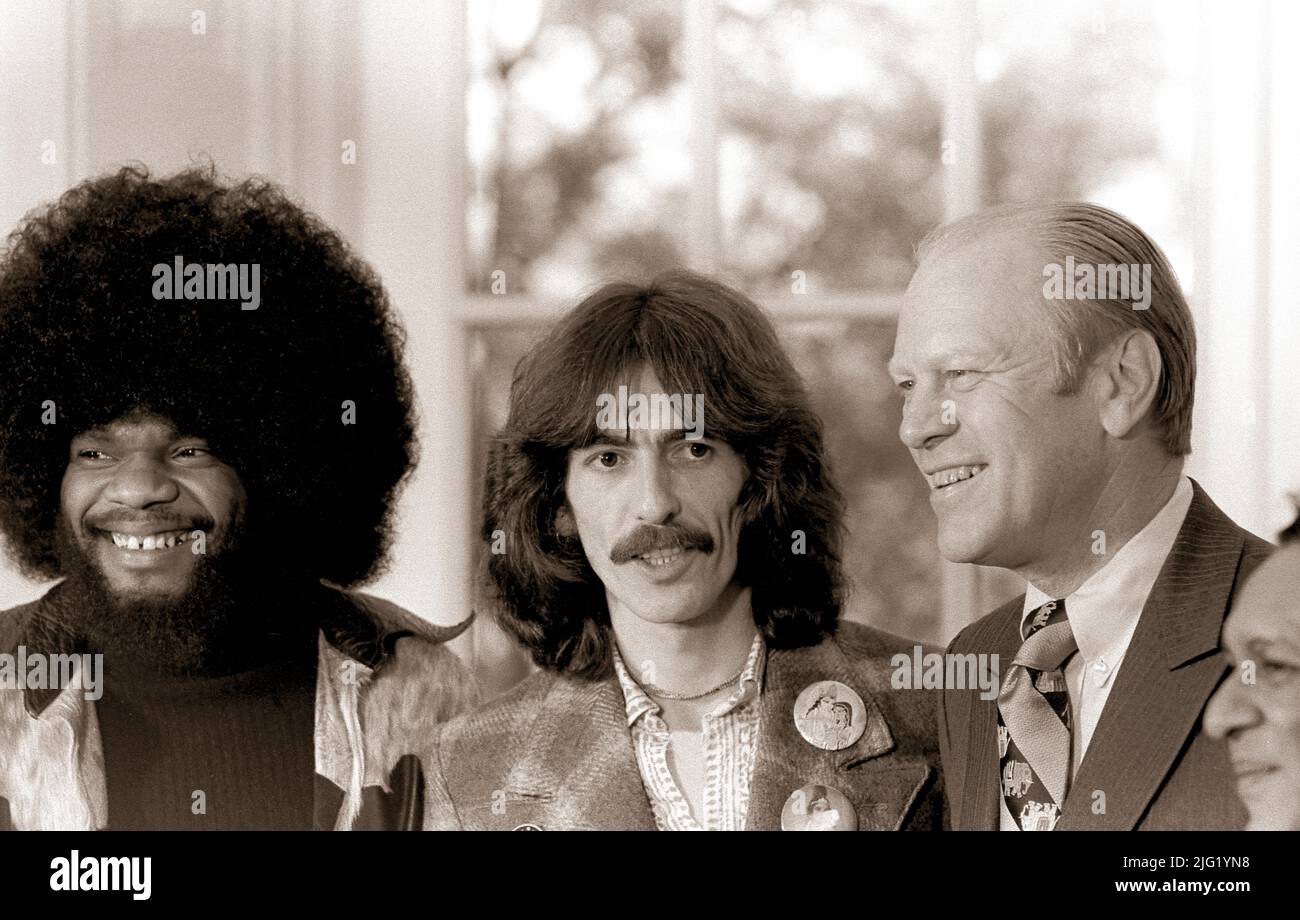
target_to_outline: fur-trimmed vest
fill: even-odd
[[[387,601],[361,593],[333,591],[319,632],[315,708],[315,824],[318,829],[419,829],[423,811],[424,772],[417,752],[425,749],[438,724],[475,706],[478,695],[471,675],[444,643],[464,631],[470,620],[453,627],[435,626]],[[69,685],[59,689],[0,689],[0,829],[104,829],[110,825],[103,752],[94,702],[86,699],[78,667]],[[38,601],[0,613],[0,653],[72,654],[78,651],[76,640],[57,625],[65,620],[49,614],[68,601],[58,584]]]

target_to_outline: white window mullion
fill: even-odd
[[[1190,298],[1197,334],[1198,377],[1193,422],[1193,450],[1186,467],[1234,521],[1257,533],[1267,530],[1281,498],[1267,462],[1271,323],[1270,246],[1273,179],[1270,175],[1271,117],[1267,106],[1270,71],[1266,41],[1261,60],[1261,39],[1270,29],[1269,4],[1244,5],[1225,18],[1209,3],[1200,6],[1198,49],[1194,194],[1194,288]]]
[[[686,79],[690,104],[690,129],[689,138],[692,166],[692,179],[689,190],[686,259],[691,268],[704,273],[715,273],[720,266],[721,234],[718,188],[718,111],[719,89],[716,43],[716,0],[683,0],[683,39]]]
[[[420,398],[422,453],[420,465],[401,498],[399,527],[392,568],[375,589],[423,616],[442,623],[458,622],[469,613],[470,571],[475,535],[467,496],[473,494],[471,391],[467,333],[460,315],[465,294],[464,254],[466,29],[463,3],[395,0],[363,6],[363,128],[358,139],[358,167],[365,169],[362,250],[380,274],[408,330],[407,356]],[[358,422],[364,425],[364,408],[359,407]]]
[[[982,168],[980,110],[975,69],[975,60],[979,38],[978,0],[957,0],[949,9],[942,32],[947,70],[943,84],[943,104],[944,118],[943,147],[938,153],[943,172],[944,219],[951,220],[977,210],[982,204]],[[963,627],[989,611],[999,598],[993,598],[979,567],[952,563],[940,559],[941,599],[941,637],[946,642]]]
[[[945,221],[977,211],[983,204],[982,181],[982,136],[975,64],[980,32],[978,0],[955,0],[944,19],[945,27],[940,33],[945,44],[947,69],[943,81],[943,147],[939,154],[943,172]]]

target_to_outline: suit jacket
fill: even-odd
[[[760,697],[760,731],[747,822],[748,829],[779,830],[782,807],[792,792],[809,783],[832,785],[846,795],[856,809],[860,830],[939,829],[944,818],[933,724],[933,692],[890,689],[890,655],[911,652],[915,643],[845,621],[834,636],[815,646],[788,650],[770,649]],[[535,674],[483,709],[441,725],[435,748],[429,753],[426,829],[513,829],[528,823],[544,829],[654,830],[656,826],[632,746],[623,694],[615,676],[590,682],[546,671]],[[866,730],[854,745],[839,751],[823,751],[801,738],[793,719],[796,696],[809,684],[830,678],[854,688],[867,706]]]
[[[1057,830],[1240,829],[1247,815],[1235,792],[1235,782],[1225,746],[1201,731],[1202,710],[1229,667],[1219,645],[1220,630],[1243,578],[1274,548],[1232,522],[1193,480],[1193,498],[1184,523],[1148,597],[1093,736],[1063,804]],[[940,741],[953,829],[996,830],[999,826],[999,759],[996,736],[997,700],[981,700],[975,692],[944,690],[939,705]],[[1023,594],[961,631],[948,648],[953,653],[997,653],[1001,662],[1011,662],[1020,645]]]

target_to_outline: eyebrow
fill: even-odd
[[[603,445],[622,447],[630,445],[631,441],[624,433],[613,429],[598,429],[596,436],[591,443],[580,449],[587,449],[594,446]],[[680,429],[663,429],[653,432],[653,442],[660,444],[684,440],[688,430]],[[706,433],[702,436],[706,438],[710,436]]]
[[[72,439],[73,442],[83,439],[96,440],[116,440],[121,436],[114,426],[101,426],[82,431],[74,435]],[[169,428],[166,435],[169,442],[188,441],[201,441],[207,443],[208,439],[202,436],[182,433],[173,428]]]
[[[952,365],[973,366],[994,359],[990,353],[970,350],[945,350],[931,357],[924,359],[921,363],[922,367],[943,367]],[[894,376],[902,375],[907,372],[903,362],[895,355],[888,360],[886,369],[888,373]]]

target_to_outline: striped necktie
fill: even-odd
[[[1052,830],[1059,818],[1068,788],[1072,758],[1072,721],[1063,667],[1078,648],[1062,600],[1048,602],[1033,612],[1024,627],[1025,639],[1005,677],[998,699],[998,735],[1001,775],[1001,792],[1012,815],[1023,830]]]

